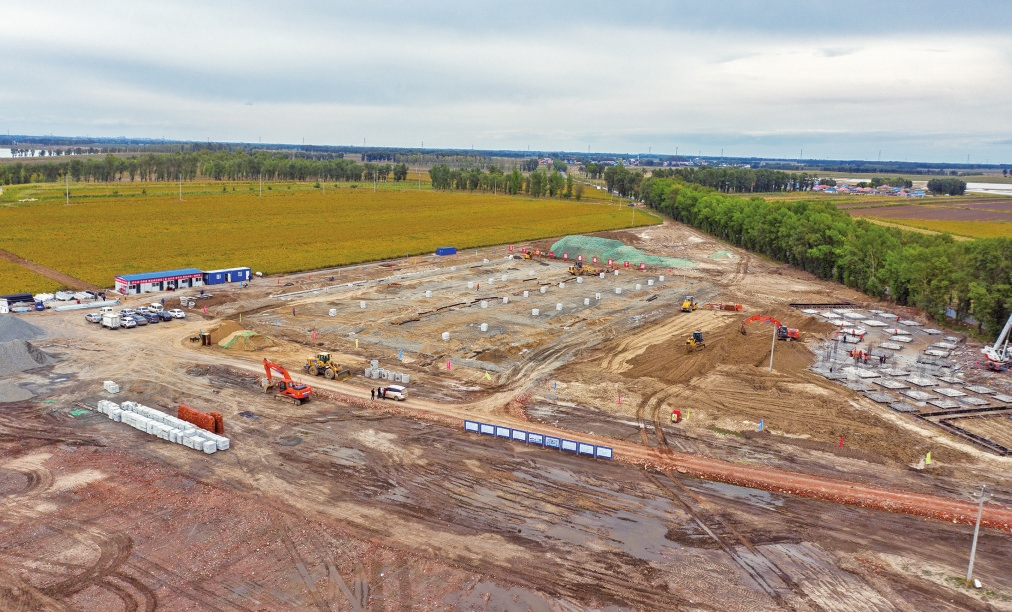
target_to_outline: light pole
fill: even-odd
[[[985,487],[982,485],[977,517],[973,537],[967,574],[966,579],[967,587],[971,584],[975,554],[982,512],[982,508],[985,498],[984,491]]]

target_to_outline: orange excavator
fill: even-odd
[[[746,335],[746,325],[753,322],[760,321],[770,323],[775,327],[777,340],[796,341],[800,339],[800,330],[783,326],[777,319],[759,314],[755,314],[741,322],[740,334]]]
[[[286,369],[264,357],[263,364],[267,376],[262,385],[266,394],[272,389],[276,389],[275,398],[290,401],[297,406],[310,399],[312,388],[307,385],[294,382]],[[280,375],[284,379],[276,382],[272,378],[272,371]]]

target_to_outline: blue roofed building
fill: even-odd
[[[156,292],[203,286],[203,271],[193,268],[180,269],[154,272],[121,275],[115,277],[115,290],[122,295],[134,295],[144,293]]]

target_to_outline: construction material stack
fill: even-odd
[[[220,450],[227,450],[231,444],[227,437],[199,428],[193,424],[155,409],[130,401],[119,404],[105,400],[99,400],[97,411],[108,416],[111,420],[124,423],[159,438],[210,454]],[[212,417],[212,428],[215,421]]]

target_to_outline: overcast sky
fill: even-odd
[[[659,153],[799,157],[872,159],[947,161],[1012,163],[1012,4],[1000,1],[748,2],[420,2],[247,1],[237,2],[63,2],[0,0],[0,129],[11,133],[143,137],[197,140],[362,145],[443,147]]]

